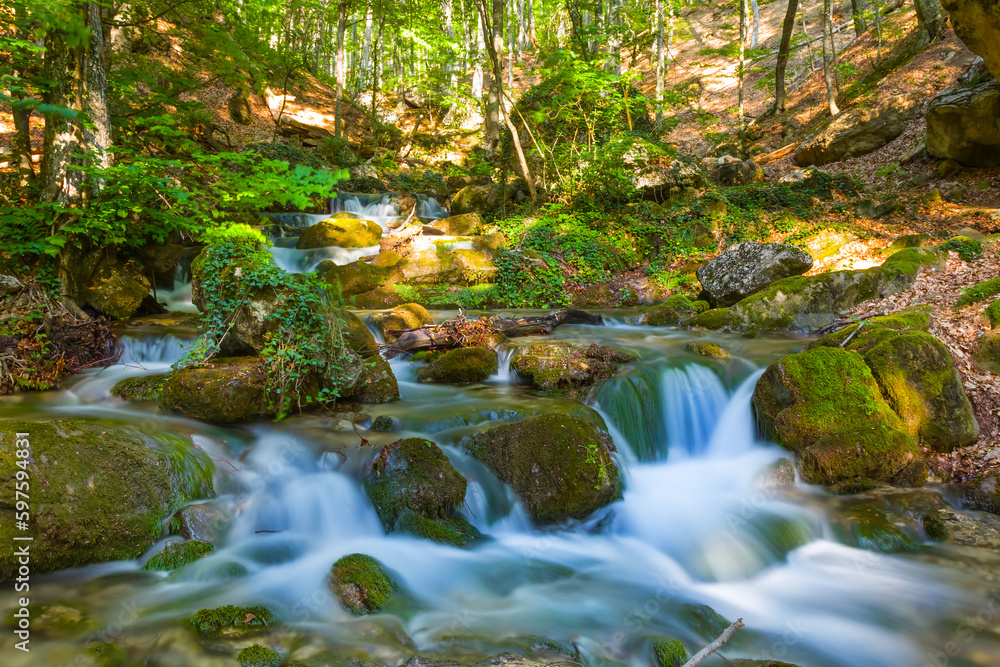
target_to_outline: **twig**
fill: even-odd
[[[738,631],[744,627],[744,623],[741,617],[727,628],[721,635],[691,658],[683,667],[694,667],[699,664],[706,658],[718,650]]]
[[[232,467],[234,471],[241,472],[243,469],[235,467],[229,460],[224,457],[214,457],[209,454],[209,457],[216,462],[224,462]],[[197,444],[192,444],[195,448],[204,452],[208,455],[208,453],[204,448]]]

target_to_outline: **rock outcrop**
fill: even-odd
[[[704,290],[703,298],[715,307],[732,305],[781,279],[803,274],[812,267],[813,259],[806,251],[794,246],[777,243],[760,243],[752,241],[733,245],[711,261],[697,269],[696,274]]]
[[[927,113],[927,134],[926,145],[928,153],[937,157],[955,160],[963,165],[975,167],[991,167],[1000,166],[1000,82],[990,76],[985,76],[972,85],[956,87],[940,94],[933,99]]]
[[[956,34],[969,49],[983,58],[987,68],[996,78],[1000,79],[1000,10],[1000,5],[989,0],[942,0],[942,5],[949,13]]]

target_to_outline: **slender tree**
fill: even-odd
[[[663,120],[663,101],[665,69],[664,54],[664,0],[655,0],[656,40],[656,60],[657,64],[656,75],[656,92],[657,112],[656,116],[658,122]],[[673,0],[667,0],[668,3]]]
[[[856,35],[859,36],[863,34],[867,29],[865,17],[864,0],[851,0],[852,6],[852,17]]]
[[[775,73],[775,98],[774,109],[779,112],[785,111],[786,94],[785,89],[785,80],[787,65],[790,53],[791,39],[795,24],[795,20],[798,9],[798,0],[788,0],[788,4],[783,22]]]
[[[753,24],[750,49],[758,49],[760,21],[760,12],[758,2],[758,0],[750,0],[753,16]]]
[[[822,36],[823,50],[823,66],[827,95],[828,105],[831,116],[835,116],[840,112],[836,102],[836,88],[834,77],[833,61],[835,46],[832,30],[832,0],[824,0],[824,8],[822,20],[823,30]]]
[[[335,106],[335,137],[342,137],[342,100],[344,92],[346,77],[345,44],[345,38],[347,15],[347,0],[339,0],[336,39],[335,72],[336,83]]]
[[[944,25],[944,15],[940,0],[914,0],[914,4],[918,21],[918,31],[922,42],[929,42],[935,39],[943,29]]]

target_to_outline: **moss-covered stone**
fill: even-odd
[[[388,416],[382,415],[374,418],[370,428],[371,431],[387,433],[393,433],[398,432],[399,428],[398,420]]]
[[[157,374],[126,378],[113,385],[110,391],[111,395],[128,401],[139,401],[158,400],[169,375],[165,374]]]
[[[451,250],[442,245],[436,248],[410,253],[395,267],[407,284],[415,286],[434,285],[473,285],[492,281],[497,269],[494,263],[492,252],[476,249],[461,249]]]
[[[981,370],[1000,375],[1000,330],[992,330],[985,333],[978,338],[973,357],[976,366]]]
[[[511,369],[523,377],[530,378],[533,386],[540,391],[584,395],[595,385],[611,377],[622,364],[637,361],[637,356],[630,352],[594,344],[585,348],[564,342],[532,344],[518,348],[511,361]]]
[[[659,636],[652,639],[651,644],[651,648],[654,662],[657,667],[681,667],[687,660],[687,653],[682,643],[676,638],[665,636]]]
[[[989,323],[992,329],[996,329],[1000,323],[1000,299],[993,301],[984,311],[983,314]]]
[[[929,234],[911,234],[901,236],[895,239],[886,249],[886,254],[892,254],[900,250],[917,247],[926,247],[934,244]]]
[[[241,649],[236,659],[242,667],[279,667],[281,660],[280,654],[268,647],[256,644]]]
[[[916,443],[905,433],[903,423],[882,396],[879,387],[860,354],[838,348],[822,347],[785,357],[771,365],[758,381],[752,401],[763,430],[779,444],[798,453],[798,465],[801,476],[806,482],[828,484],[857,479],[888,480],[902,471],[917,455]]]
[[[960,297],[955,304],[956,308],[964,307],[979,302],[983,301],[1000,293],[1000,278],[994,278],[977,284],[966,290]]]
[[[410,438],[397,441],[385,447],[374,462],[370,473],[365,479],[364,486],[385,529],[391,531],[405,510],[410,510],[422,516],[433,519],[446,518],[464,502],[467,483],[464,477],[456,471],[448,459],[436,444],[419,438]]]
[[[215,547],[211,544],[203,541],[194,540],[185,542],[172,542],[167,544],[162,551],[154,555],[143,567],[147,570],[155,570],[170,571],[180,568],[213,552]]]
[[[229,423],[241,421],[268,414],[266,390],[267,379],[265,368],[261,360],[255,357],[213,359],[211,363],[174,372],[164,385],[161,397],[161,407],[172,412],[178,412],[194,418],[217,423]]]
[[[696,311],[691,300],[687,297],[682,295],[675,295],[667,298],[661,303],[646,310],[641,320],[642,324],[654,326],[666,326],[677,325],[695,315]]]
[[[91,279],[85,298],[87,303],[99,311],[114,319],[126,319],[134,314],[151,290],[151,284],[138,265],[134,262],[121,263],[113,262],[103,262]]]
[[[19,471],[15,433],[30,433],[31,454],[27,468],[31,481],[32,523],[32,573],[39,573],[100,562],[138,558],[160,537],[163,520],[180,507],[196,499],[213,496],[212,479],[213,466],[207,455],[193,448],[189,440],[169,435],[150,437],[129,426],[113,426],[79,420],[4,421],[0,436],[0,539],[11,545],[14,534],[15,474]],[[0,551],[0,580],[17,571],[12,548]]]
[[[398,282],[401,278],[396,266],[383,266],[358,260],[347,264],[332,267],[324,275],[324,280],[331,285],[339,285],[342,295],[347,298],[362,294]]]
[[[416,303],[406,303],[387,311],[372,315],[371,320],[383,333],[386,342],[391,342],[395,340],[395,335],[388,333],[392,331],[399,331],[417,328],[423,325],[432,324],[434,320],[427,309]]]
[[[810,344],[810,347],[829,346],[843,346],[846,341],[853,341],[858,334],[857,330],[860,326],[865,335],[877,329],[886,329],[894,331],[903,331],[914,330],[927,331],[931,325],[930,307],[915,307],[884,316],[875,317],[856,324],[851,325],[832,333]]]
[[[484,224],[479,214],[475,212],[454,215],[434,221],[429,226],[443,234],[455,236],[469,236],[483,233]]]
[[[457,547],[467,547],[481,542],[484,538],[480,531],[462,517],[456,516],[434,519],[423,516],[411,510],[405,510],[396,522],[393,532],[398,533],[408,534]]]
[[[369,556],[355,553],[341,558],[332,566],[330,576],[330,587],[345,608],[355,615],[363,615],[381,610],[398,587],[385,568],[379,561]]]
[[[31,624],[30,629],[32,633],[41,636],[61,639],[78,636],[86,632],[96,629],[96,624],[89,613],[83,608],[74,603],[55,602],[37,605],[33,604],[29,606],[30,620]],[[14,616],[14,609],[7,614],[6,619],[9,627],[15,627],[18,621]]]
[[[334,313],[346,346],[364,359],[368,359],[379,353],[379,347],[373,335],[359,318],[352,311],[341,309]]]
[[[469,453],[482,462],[517,493],[534,521],[542,524],[560,521],[570,518],[582,519],[620,496],[620,481],[617,467],[610,454],[613,448],[610,436],[597,430],[591,423],[563,415],[550,414],[498,426],[474,436],[467,446]]]
[[[902,529],[891,521],[884,511],[870,503],[857,503],[840,512],[833,520],[833,529],[839,540],[844,543],[860,548],[885,553],[912,551],[918,548],[918,543]]]
[[[389,364],[381,355],[375,355],[365,362],[363,372],[354,387],[352,398],[357,402],[365,404],[378,404],[398,400],[400,396],[398,384]]]
[[[191,626],[200,636],[208,638],[242,638],[261,634],[267,631],[269,627],[275,624],[275,619],[270,609],[261,605],[239,607],[231,605],[221,607],[200,610],[193,615],[189,622]]]
[[[963,236],[955,236],[935,247],[940,251],[949,251],[954,252],[963,260],[967,262],[975,260],[982,256],[982,242]]]
[[[696,342],[692,341],[685,345],[685,349],[691,352],[704,356],[720,359],[728,359],[733,358],[733,354],[720,346],[712,343],[702,342]]]
[[[482,382],[498,372],[498,359],[496,353],[492,350],[480,347],[468,347],[450,350],[421,370],[417,378],[419,382],[456,383]]]
[[[432,363],[442,357],[446,352],[446,350],[421,350],[410,356],[409,361],[412,363]]]
[[[732,328],[736,322],[730,315],[730,308],[718,308],[707,310],[692,317],[686,323],[687,327],[714,330],[718,330]]]
[[[304,229],[299,237],[296,247],[300,249],[308,249],[337,246],[347,248],[360,248],[378,245],[382,235],[382,229],[377,223],[367,220],[359,220],[330,218]]]

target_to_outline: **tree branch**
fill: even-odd
[[[695,667],[699,664],[706,658],[717,651],[738,631],[744,627],[744,623],[741,617],[725,630],[721,635],[691,658],[683,667]]]

